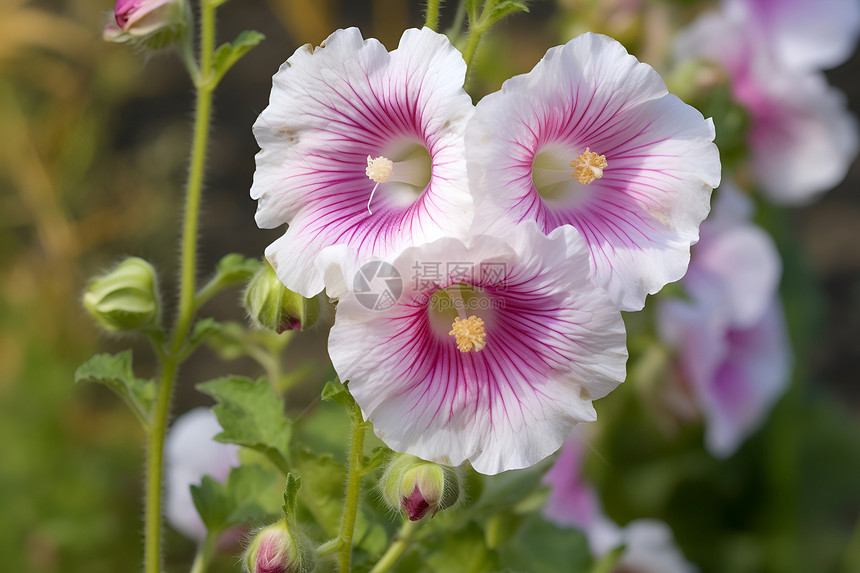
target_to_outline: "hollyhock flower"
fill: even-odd
[[[759,42],[762,48],[770,51],[782,67],[801,70],[824,69],[834,67],[846,61],[853,51],[860,33],[860,4],[855,0],[817,0],[813,2],[806,0],[725,0],[725,11],[736,13],[750,28],[750,39]]]
[[[206,535],[206,528],[198,514],[189,489],[191,485],[199,484],[204,475],[208,475],[219,481],[225,481],[231,468],[239,465],[238,446],[216,442],[212,439],[223,430],[210,409],[201,407],[189,411],[178,418],[174,423],[166,440],[166,518],[172,527],[187,537],[202,543]]]
[[[638,519],[621,528],[610,520],[603,512],[598,496],[583,476],[582,467],[585,450],[582,436],[574,434],[564,444],[555,463],[543,480],[550,488],[550,494],[544,509],[544,515],[551,522],[562,527],[574,527],[584,532],[595,557],[601,557],[613,549],[623,544],[627,547],[611,571],[619,573],[692,573],[697,569],[686,561],[674,542],[671,529],[662,521],[650,519]]]
[[[533,219],[545,233],[565,224],[573,225],[585,239],[591,252],[591,273],[624,311],[642,309],[646,295],[683,276],[689,260],[689,246],[698,239],[698,226],[708,213],[710,192],[720,181],[720,166],[712,122],[668,92],[662,79],[651,67],[628,54],[621,44],[605,36],[584,33],[563,46],[552,48],[530,73],[507,80],[501,90],[480,100],[466,137],[467,170],[476,201],[476,231],[505,236],[516,223]]]
[[[781,307],[776,291],[781,270],[779,256],[771,240],[762,230],[746,221],[734,205],[740,204],[741,196],[727,186],[720,189],[715,221],[703,226],[703,239],[694,249],[690,269],[683,283],[692,301],[666,300],[660,307],[658,316],[661,338],[678,349],[681,374],[705,418],[707,447],[716,456],[724,457],[732,454],[746,437],[762,423],[771,406],[785,389],[789,372],[790,354]]]
[[[187,6],[185,0],[117,0],[114,11],[113,20],[106,25],[103,34],[105,40],[116,42],[125,42],[154,36],[160,32],[183,27],[187,24]]]
[[[405,30],[398,48],[389,53],[376,39],[364,40],[357,28],[336,31],[316,50],[305,45],[292,55],[275,76],[270,103],[253,126],[260,147],[251,195],[259,200],[256,221],[264,229],[290,223],[286,233],[266,249],[266,255],[284,285],[308,298],[323,290],[323,272],[315,266],[315,259],[325,248],[335,245],[346,248],[344,256],[364,260],[374,256],[386,257],[406,247],[465,232],[471,223],[472,203],[465,176],[463,130],[474,109],[463,88],[466,66],[459,52],[443,36],[426,28]]]
[[[388,289],[371,298],[374,288],[357,288],[339,303],[328,345],[332,363],[379,436],[391,449],[453,467],[468,459],[476,470],[487,475],[532,465],[559,448],[576,423],[597,418],[591,402],[607,394],[624,380],[626,356],[624,325],[619,312],[605,292],[587,280],[588,249],[572,227],[557,229],[547,239],[533,223],[514,228],[507,239],[479,236],[467,246],[453,237],[407,249],[394,260],[373,263],[372,275]],[[356,276],[356,286],[364,286],[362,274]]]
[[[794,205],[810,202],[843,179],[858,151],[858,135],[855,117],[847,110],[844,94],[828,85],[824,76],[816,72],[800,72],[779,66],[766,47],[758,40],[749,20],[736,10],[704,15],[679,37],[676,50],[681,58],[696,57],[716,62],[725,68],[731,79],[732,96],[749,113],[750,125],[747,141],[751,153],[750,164],[754,175],[763,193],[776,203]]]

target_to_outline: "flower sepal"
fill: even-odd
[[[280,334],[289,330],[302,330],[315,326],[320,316],[320,296],[306,298],[284,287],[269,264],[265,263],[250,281],[244,294],[244,305],[253,324],[260,329],[276,331]]]
[[[384,499],[391,508],[401,512],[411,521],[419,521],[429,514],[431,518],[438,512],[454,505],[459,500],[461,491],[460,478],[455,470],[408,454],[398,454],[388,465],[381,482]]]

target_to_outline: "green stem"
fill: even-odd
[[[354,530],[358,510],[362,472],[362,460],[364,441],[366,430],[366,424],[363,420],[359,407],[355,405],[351,414],[352,424],[352,433],[344,511],[342,517],[340,534],[339,538],[342,545],[339,550],[338,560],[340,573],[349,573],[351,569],[351,555]]]
[[[389,570],[397,561],[402,555],[411,543],[416,524],[410,521],[405,521],[402,527],[385,553],[382,557],[371,570],[370,573],[383,573]]]
[[[199,215],[206,151],[210,122],[213,85],[208,80],[212,74],[212,58],[215,40],[214,7],[204,0],[202,4],[200,55],[201,75],[196,79],[197,95],[194,135],[192,146],[190,170],[186,190],[186,202],[182,242],[179,310],[169,346],[163,358],[157,399],[155,404],[148,447],[147,468],[144,564],[144,573],[161,573],[161,548],[163,457],[164,441],[176,374],[182,358],[181,354],[194,316],[196,249]]]
[[[208,569],[214,554],[218,536],[219,535],[208,532],[204,541],[198,548],[190,573],[205,573]]]
[[[438,25],[440,0],[428,0],[425,21],[425,26],[436,32]]]
[[[463,50],[462,54],[467,67],[466,77],[468,78],[469,72],[471,68],[472,60],[475,54],[477,47],[482,36],[487,30],[490,27],[486,25],[479,20],[479,22],[470,24],[469,33],[467,37],[466,44]]]

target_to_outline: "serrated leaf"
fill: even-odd
[[[93,382],[103,384],[115,392],[129,407],[147,429],[149,428],[151,406],[155,398],[155,385],[153,381],[135,378],[133,371],[131,349],[115,355],[107,354],[94,355],[77,369],[75,373],[75,382]]]
[[[209,531],[216,534],[230,527],[262,521],[278,512],[278,496],[272,492],[279,481],[279,475],[260,466],[252,465],[244,465],[232,469],[225,484],[221,483],[208,476],[204,476],[200,484],[191,486],[192,498],[200,516]]]
[[[310,513],[310,517],[320,525],[325,534],[329,537],[336,537],[339,533],[341,517],[343,510],[343,496],[346,477],[346,470],[343,464],[336,462],[331,455],[318,455],[308,450],[303,450],[298,453],[296,459],[304,484],[299,494],[299,499],[304,507]]]
[[[264,380],[255,381],[242,377],[232,376],[214,380],[196,385],[199,390],[215,398],[219,403],[212,409],[224,431],[214,437],[217,441],[237,444],[262,452],[275,462],[282,471],[287,472],[286,461],[289,457],[289,446],[291,434],[291,423],[284,413],[284,403]]]
[[[225,256],[217,263],[216,268],[217,275],[222,284],[239,284],[248,280],[259,270],[261,263],[259,259],[253,258],[248,258],[239,254],[233,253]]]
[[[228,70],[245,54],[263,40],[265,36],[259,32],[246,30],[240,33],[238,37],[231,43],[226,43],[219,46],[214,55],[213,64],[215,85],[219,81]]]

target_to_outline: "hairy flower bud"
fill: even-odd
[[[244,303],[252,322],[259,328],[276,331],[281,333],[287,330],[300,330],[309,328],[317,322],[320,312],[320,303],[317,297],[307,299],[285,288],[278,278],[271,266],[266,262],[251,280],[245,292]]]
[[[285,518],[259,531],[246,552],[244,558],[245,567],[248,573],[297,573],[302,571],[302,557],[295,540],[289,531]]]
[[[439,511],[456,504],[460,495],[460,477],[454,469],[429,462],[408,454],[398,454],[389,464],[382,478],[382,489],[384,497],[389,506],[396,510],[404,512],[410,521],[417,521],[429,514],[431,517]]]
[[[103,34],[105,40],[115,42],[139,42],[153,49],[163,48],[175,41],[186,31],[188,23],[188,8],[186,0],[117,0],[112,19],[105,27]]]
[[[154,268],[145,260],[130,256],[105,275],[92,279],[89,283],[83,297],[83,305],[101,326],[110,331],[127,331],[157,324],[160,313],[160,308],[156,274]]]

